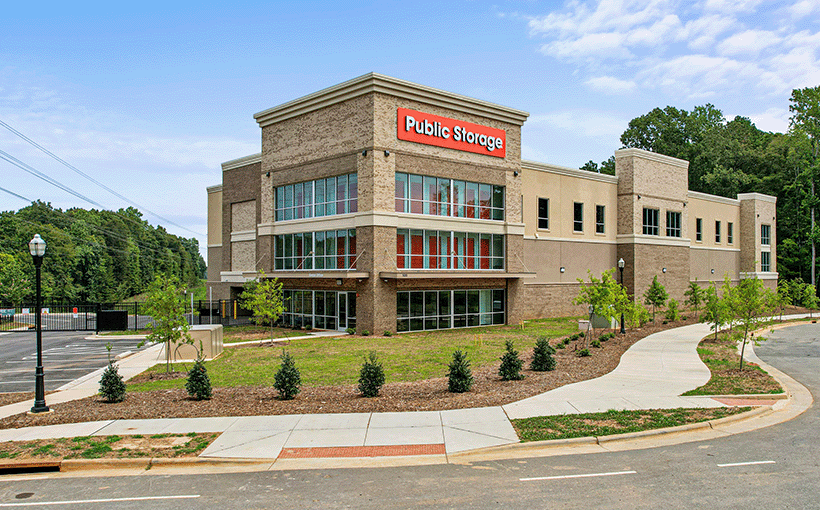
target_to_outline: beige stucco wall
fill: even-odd
[[[707,195],[700,193],[690,192],[688,203],[689,214],[688,229],[693,247],[708,248],[717,248],[740,249],[740,201],[733,199]],[[703,218],[703,241],[696,241],[696,218]],[[715,221],[721,221],[721,240],[718,244],[715,240]],[[728,242],[728,223],[733,223],[733,243]]]
[[[540,238],[525,238],[523,244],[523,260],[528,270],[537,273],[535,279],[527,279],[525,283],[574,283],[580,278],[588,281],[588,270],[592,272],[595,277],[600,277],[601,273],[617,266],[617,245],[613,243],[601,243],[574,241],[563,241]],[[560,272],[561,267],[565,267],[565,273]]]

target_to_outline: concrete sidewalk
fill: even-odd
[[[221,434],[200,456],[204,458],[243,459],[320,459],[325,458],[404,457],[426,462],[446,462],[446,456],[519,442],[509,419],[537,416],[594,412],[612,409],[638,409],[692,407],[717,407],[726,405],[709,397],[680,397],[682,393],[705,384],[710,378],[710,371],[699,359],[696,348],[700,340],[709,333],[709,325],[695,324],[654,334],[637,342],[623,355],[620,363],[614,371],[599,378],[566,386],[501,407],[425,412],[339,414],[161,419],[151,420],[120,420],[0,430],[0,442],[76,436],[206,432]],[[126,379],[163,360],[161,346],[154,346],[120,361],[120,371]],[[96,394],[100,375],[95,372],[73,383],[48,398],[50,404]],[[0,417],[25,412],[32,404],[28,403],[0,407]]]

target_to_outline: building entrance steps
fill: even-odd
[[[710,333],[707,324],[695,324],[654,334],[637,342],[624,354],[618,367],[612,372],[599,378],[569,385],[501,407],[397,413],[311,414],[305,415],[118,420],[0,430],[0,442],[76,436],[208,432],[221,434],[200,456],[204,458],[282,459],[387,457],[405,455],[444,458],[452,454],[463,454],[485,448],[518,443],[518,438],[509,419],[549,415],[595,412],[613,409],[637,409],[695,407],[719,407],[725,404],[709,397],[680,397],[682,393],[705,384],[710,378],[710,371],[699,359],[696,348],[701,339]],[[50,404],[96,394],[99,375],[84,378],[47,397]],[[121,361],[120,372],[131,376],[162,360],[159,346],[154,346]],[[0,407],[0,417],[27,411],[32,402]]]

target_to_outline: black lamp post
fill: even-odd
[[[618,266],[620,274],[620,283],[623,288],[623,274],[625,263],[624,259],[620,258],[618,262]],[[623,334],[625,333],[624,320],[624,314],[622,310],[620,321],[620,333]]]
[[[37,352],[36,380],[35,389],[35,398],[34,405],[31,409],[31,413],[40,413],[50,411],[45,401],[44,378],[44,373],[42,361],[42,351],[41,296],[41,266],[46,247],[45,241],[36,233],[34,237],[29,244],[29,248],[36,270],[36,330]]]

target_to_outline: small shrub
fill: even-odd
[[[576,356],[579,357],[585,357],[590,356],[590,351],[586,348],[585,348],[576,352]]]
[[[565,349],[566,347],[566,345],[562,342],[560,342],[554,346],[556,347],[554,348],[559,349]]]
[[[594,348],[601,348],[601,343],[599,339],[595,339],[590,342],[590,346]]]
[[[358,388],[363,397],[374,397],[378,396],[379,391],[385,382],[385,377],[382,364],[377,359],[375,352],[370,352],[368,357],[365,357],[364,362],[361,368],[358,383]]]
[[[345,330],[348,335],[354,335],[356,332],[355,328],[348,328]]]
[[[510,340],[506,340],[506,351],[501,358],[501,364],[499,368],[499,375],[503,381],[516,380],[520,380],[524,378],[523,374],[520,373],[524,362],[521,360],[517,351],[513,347],[513,342]]]
[[[663,320],[662,323],[664,325],[668,324],[668,321],[667,320]]]
[[[280,398],[284,400],[289,400],[294,398],[300,391],[301,381],[300,372],[296,367],[293,359],[291,355],[283,349],[281,357],[281,365],[275,375],[274,387],[279,393]]]
[[[678,302],[674,299],[669,299],[667,306],[667,310],[665,314],[665,319],[668,321],[675,321],[680,320],[680,314]]]
[[[185,388],[188,394],[198,400],[210,399],[212,395],[212,387],[203,361],[198,359],[189,372],[185,386]]]
[[[307,324],[304,326],[304,330],[307,331],[311,331],[313,328],[312,324]]]
[[[465,354],[461,350],[456,350],[453,354],[453,358],[448,367],[448,392],[461,393],[469,391],[474,381],[470,367],[470,363],[467,359]]]
[[[615,333],[613,332],[609,332],[601,335],[600,336],[598,340],[602,342],[604,342],[615,337]]]
[[[581,332],[577,333],[578,338],[584,338],[585,336],[585,332]]]
[[[534,371],[551,371],[555,369],[556,363],[552,355],[556,351],[550,346],[546,337],[540,337],[537,341],[533,353],[532,361],[530,367]]]
[[[387,337],[391,337],[392,335],[391,331],[387,330],[385,330],[383,334],[383,336]]]
[[[111,403],[120,402],[124,400],[126,392],[126,386],[121,375],[119,374],[117,365],[109,362],[101,377],[99,393],[107,402]]]
[[[361,333],[362,336],[369,336],[370,334],[369,330],[363,330]]]

